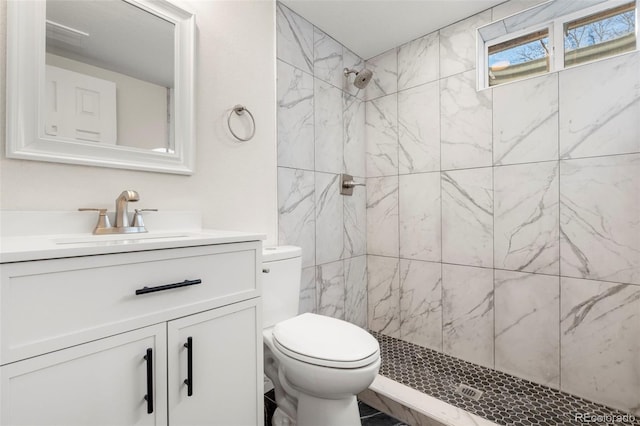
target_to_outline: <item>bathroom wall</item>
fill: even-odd
[[[279,243],[301,246],[302,250],[302,282],[300,312],[315,312],[347,320],[366,327],[366,191],[360,187],[356,187],[352,197],[340,196],[340,173],[347,172],[363,183],[365,172],[364,109],[363,94],[347,81],[342,72],[344,67],[360,69],[364,64],[361,59],[313,25],[281,4],[276,3],[277,47],[278,216],[279,220],[278,235]]]
[[[196,68],[196,170],[193,176],[184,176],[9,159],[4,155],[6,74],[6,2],[0,2],[0,132],[2,140],[0,166],[0,208],[11,210],[74,210],[80,207],[101,207],[114,208],[114,200],[123,189],[136,189],[142,197],[139,206],[167,210],[197,210],[203,213],[204,225],[208,227],[262,232],[268,235],[268,243],[275,244],[277,240],[276,172],[275,4],[262,1],[199,1],[183,0],[178,3],[196,14],[197,33]],[[246,105],[256,117],[256,138],[244,144],[236,143],[226,128],[226,120],[231,108],[238,103]]]
[[[375,76],[366,93],[367,248],[368,260],[368,324],[371,329],[640,415],[640,146],[640,56],[637,52],[478,92],[475,80],[475,29],[514,10],[512,1],[395,48],[365,62]]]

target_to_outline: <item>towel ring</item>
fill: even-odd
[[[248,141],[254,137],[256,129],[255,120],[252,114],[247,108],[239,104],[234,106],[232,110],[229,114],[227,121],[228,127],[232,135],[238,140],[242,142]],[[237,135],[232,128],[231,123],[231,118],[234,111],[236,115],[240,116],[247,112],[252,122],[252,130],[250,135],[246,138]]]

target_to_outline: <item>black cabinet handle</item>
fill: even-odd
[[[193,341],[192,337],[187,337],[187,343],[184,344],[184,347],[187,348],[187,380],[186,378],[183,383],[187,385],[187,393],[189,397],[193,395],[193,358],[192,360],[193,352]]]
[[[149,414],[153,413],[153,358],[152,349],[148,348],[144,357],[146,361],[147,385],[147,393],[144,398],[147,402],[147,413]]]
[[[182,282],[175,283],[163,285],[152,287],[144,287],[141,289],[137,289],[135,293],[136,295],[140,295],[155,292],[167,290],[177,288],[199,284],[203,281],[200,279],[195,280],[186,280]]]

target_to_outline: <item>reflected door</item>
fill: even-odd
[[[47,104],[45,126],[45,134],[74,140],[95,142],[115,145],[117,141],[116,96],[116,87],[115,83],[53,66],[46,66],[46,72]]]

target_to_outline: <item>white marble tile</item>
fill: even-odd
[[[440,187],[441,181],[440,172],[432,172],[399,176],[399,242],[400,258],[439,262],[441,258],[441,208]]]
[[[316,242],[316,264],[321,264],[335,261],[342,258],[343,248],[343,234],[344,230],[343,215],[343,196],[339,194],[340,188],[340,175],[316,172],[315,178]]]
[[[488,90],[477,92],[475,86],[475,74],[472,70],[462,74],[458,74],[440,81],[441,129],[441,164],[442,170],[488,166],[492,165],[492,92]]]
[[[383,394],[372,391],[369,387],[362,392],[358,394],[358,400],[369,406],[378,410],[382,413],[387,414],[397,420],[392,423],[395,425],[421,425],[434,426],[435,424],[427,417],[417,412],[410,406],[405,405],[402,399],[398,400],[390,398]],[[390,423],[391,419],[387,421],[381,417],[377,420],[378,414],[373,414],[363,417],[366,421],[380,423]],[[375,379],[384,378],[384,376],[377,375]],[[437,425],[440,426],[444,424],[438,422]]]
[[[560,154],[562,158],[574,158],[634,152],[640,152],[640,75],[640,53],[636,52],[570,69],[560,72]]]
[[[316,290],[317,310],[318,314],[329,316],[335,318],[344,319],[345,311],[345,291],[344,268],[343,261],[334,262],[316,266]]]
[[[442,351],[442,305],[441,264],[428,262],[400,259],[400,333],[403,340],[438,351]]]
[[[314,26],[314,56],[313,69],[314,77],[318,78],[336,87],[341,88],[343,81],[343,46],[321,30]]]
[[[398,189],[398,176],[391,177],[375,178],[368,178],[366,182],[367,206],[366,214],[367,230],[367,254],[399,257],[398,208],[399,204]]]
[[[505,18],[512,15],[523,11],[546,1],[547,0],[518,0],[516,1],[508,1],[500,4],[492,8],[492,20],[494,21]]]
[[[368,326],[370,330],[380,332],[391,337],[400,338],[399,291],[399,259],[397,258],[374,256],[368,255],[367,260],[368,282]]]
[[[310,73],[313,73],[313,25],[286,7],[281,3],[277,1],[276,6],[277,46],[277,58],[278,58],[300,69]]]
[[[373,58],[366,60],[365,66],[373,72],[373,76],[365,90],[365,99],[370,100],[374,99],[397,92],[398,88],[398,69],[396,48],[393,48]],[[351,82],[353,77],[350,78]]]
[[[366,150],[365,127],[365,103],[359,99],[346,93],[343,96],[343,120],[344,164],[344,171],[353,176],[366,176]]]
[[[315,133],[315,170],[318,171],[336,173],[342,173],[344,165],[343,149],[343,108],[342,91],[318,79],[314,79],[314,111]]]
[[[561,386],[563,390],[640,416],[640,406],[638,398],[640,394],[640,378],[638,361],[640,357],[640,286],[626,285],[569,278],[561,278]]]
[[[508,31],[512,32],[529,28],[533,25],[536,25],[549,22],[553,19],[557,17],[565,16],[577,11],[607,0],[582,0],[575,1],[545,2],[537,7],[528,9],[504,19]]]
[[[398,175],[398,125],[397,102],[397,95],[393,94],[372,101],[366,102],[365,108],[366,120],[365,137],[366,143],[366,169],[367,177],[373,177],[394,175]]]
[[[559,355],[559,296],[560,288],[559,277],[546,275],[495,270],[495,369],[538,383],[556,388],[560,387]]]
[[[493,229],[492,168],[483,168],[445,172],[441,173],[442,181],[442,258],[443,262],[477,266],[493,267]]]
[[[359,256],[344,260],[345,284],[346,289],[345,300],[345,320],[364,328],[367,328],[367,263],[366,256]]]
[[[278,244],[283,245],[294,245],[302,248],[302,268],[315,265],[315,193],[314,172],[278,167],[277,185],[278,201]]]
[[[365,61],[347,48],[343,46],[343,69],[346,68],[359,71],[365,67]],[[340,87],[347,93],[361,99],[365,99],[365,90],[357,88],[353,84],[353,74],[350,74],[348,78],[342,75],[342,82]]]
[[[314,122],[313,77],[281,61],[277,61],[278,81],[277,85],[278,101],[278,144],[277,148],[278,166],[299,168],[313,171],[314,165]]]
[[[344,196],[344,250],[343,257],[347,257],[360,256],[366,254],[367,248],[366,242],[367,234],[367,225],[366,220],[367,216],[366,207],[366,189],[362,187],[355,187],[352,196]],[[354,177],[355,182],[366,182],[366,179],[361,177]]]
[[[439,76],[439,32],[434,32],[400,46],[397,53],[398,69],[398,90],[414,87],[429,82],[437,80]]]
[[[559,161],[547,162],[497,167],[494,168],[494,211],[495,216],[494,257],[495,267],[514,271],[535,272],[559,275],[559,186],[558,182]]]
[[[368,389],[358,395],[359,399],[375,408],[391,413],[394,417],[411,425],[430,426],[442,426],[446,425],[465,426],[498,426],[497,424],[420,391],[378,374]]]
[[[307,312],[316,313],[316,269],[314,266],[302,269],[301,278],[301,283],[298,314],[306,313]]]
[[[442,268],[443,304],[443,349],[444,353],[490,368],[494,367],[494,329],[493,270],[482,268],[443,264]]]
[[[507,34],[507,30],[504,21],[497,21],[479,28],[478,33],[479,37],[484,41],[490,41],[499,37],[505,36]]]
[[[399,170],[400,174],[434,171],[440,170],[440,98],[439,81],[418,86],[398,93],[398,112]]]
[[[560,191],[561,275],[579,278],[588,278],[609,281],[640,284],[640,154],[560,161]]]
[[[444,28],[440,30],[440,78],[446,77],[466,71],[474,69],[476,62],[476,29],[491,22],[491,11],[487,10]]]
[[[493,88],[493,155],[495,165],[554,160],[558,159],[558,73],[547,75]]]

